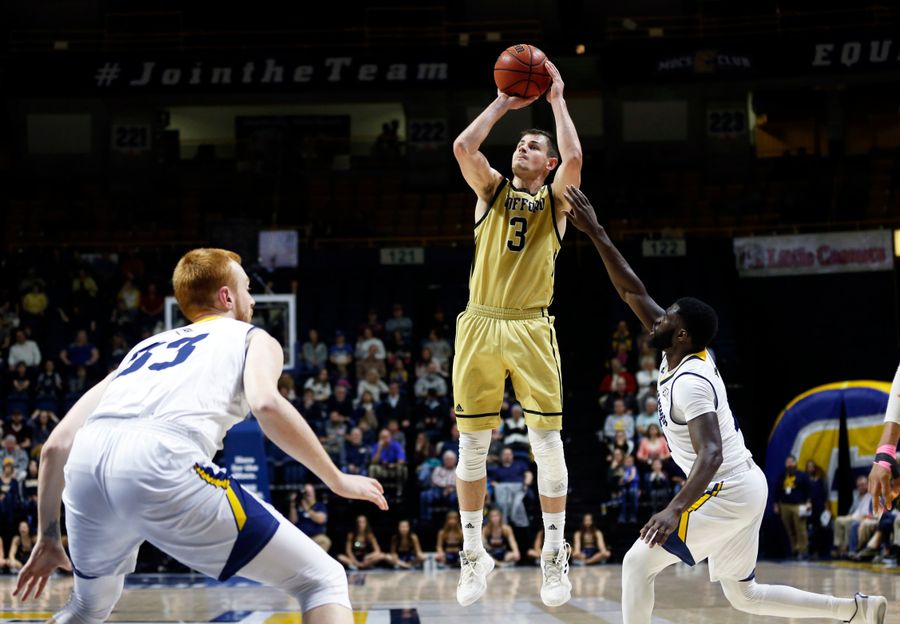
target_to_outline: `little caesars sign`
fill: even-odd
[[[288,88],[312,83],[323,84],[354,84],[379,83],[383,84],[440,83],[449,81],[449,64],[445,62],[362,62],[348,56],[324,58],[312,63],[286,62],[275,58],[255,59],[224,63],[204,61],[183,62],[139,61],[107,61],[95,67],[92,79],[96,88],[120,90],[213,89],[273,87]]]

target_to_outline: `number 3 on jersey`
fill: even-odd
[[[187,337],[168,343],[167,349],[178,349],[173,360],[162,362],[158,362],[150,365],[148,368],[154,371],[161,371],[175,366],[184,362],[195,349],[195,345],[210,334],[202,334],[194,337]],[[119,374],[119,377],[133,373],[144,367],[151,358],[153,350],[167,344],[163,342],[158,342],[147,346],[135,353],[130,366]]]
[[[512,217],[509,223],[510,227],[515,228],[512,234],[515,240],[511,239],[507,241],[507,245],[508,249],[514,252],[521,252],[525,245],[525,239],[528,223],[527,219],[523,217]]]

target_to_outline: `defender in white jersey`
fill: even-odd
[[[276,384],[283,367],[283,349],[268,333],[249,324],[254,304],[239,256],[225,250],[199,249],[187,253],[177,264],[173,278],[177,301],[191,325],[152,336],[131,350],[117,370],[83,396],[51,435],[42,450],[38,494],[39,536],[32,555],[20,574],[15,592],[25,601],[32,592],[37,598],[55,567],[70,568],[59,535],[60,498],[65,501],[70,550],[75,578],[71,600],[49,622],[90,624],[105,621],[122,592],[125,574],[133,572],[140,543],[147,541],[188,566],[221,581],[237,574],[284,590],[298,599],[305,623],[352,623],[346,576],[341,566],[276,510],[232,480],[228,472],[211,463],[228,429],[252,412],[269,438],[317,474],[335,493],[388,507],[377,480],[341,474],[301,415],[278,393]]]
[[[767,500],[767,485],[763,473],[754,462],[728,404],[726,389],[708,346],[717,332],[718,320],[714,309],[695,298],[682,298],[664,311],[648,294],[643,284],[611,242],[585,195],[570,185],[565,195],[573,210],[568,216],[575,226],[590,236],[618,293],[650,331],[651,345],[663,351],[658,402],[659,418],[674,459],[689,478],[667,507],[650,518],[623,562],[623,619],[625,624],[649,624],[654,603],[654,578],[664,569],[680,560],[690,565],[707,558],[711,581],[719,581],[729,602],[739,610],[758,615],[800,618],[829,618],[857,623],[882,624],[888,604],[884,597],[858,594],[852,599],[815,594],[784,586],[760,585],[754,581],[760,527]]]

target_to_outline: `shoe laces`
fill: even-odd
[[[459,583],[459,587],[474,581],[476,575],[483,575],[485,572],[483,564],[480,562],[480,558],[477,554],[460,551],[461,573]]]
[[[569,567],[568,562],[571,550],[571,546],[567,543],[564,544],[555,555],[549,554],[544,556],[544,578],[545,584],[551,586],[562,583],[562,576],[567,573]]]

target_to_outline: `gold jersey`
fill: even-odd
[[[504,179],[500,184],[486,212],[475,226],[475,253],[470,276],[470,302],[477,305],[518,310],[548,307],[552,302],[556,258],[561,246],[551,188],[545,184],[533,195],[527,191],[514,188],[510,180]]]

